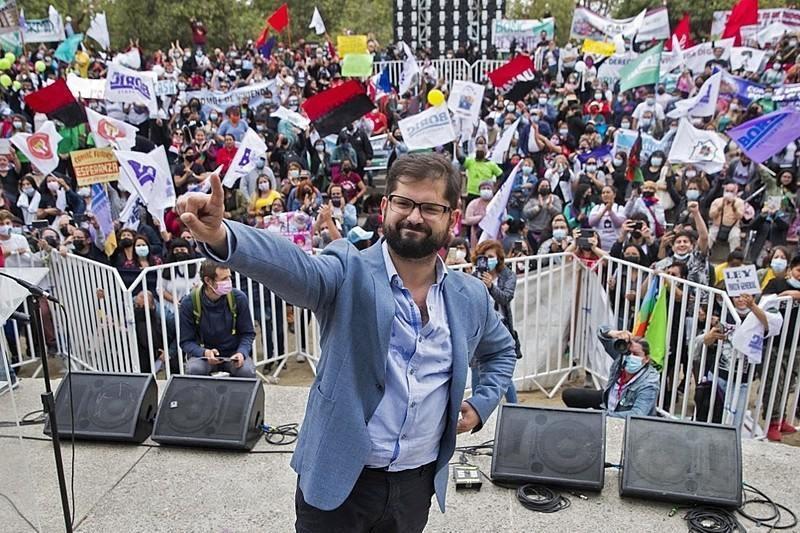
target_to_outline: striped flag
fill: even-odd
[[[649,356],[651,361],[656,368],[662,369],[667,349],[667,305],[668,289],[666,284],[661,283],[661,279],[657,277],[652,280],[647,293],[637,316],[633,334],[646,339],[650,347]]]
[[[92,193],[91,212],[95,217],[102,232],[105,238],[104,243],[104,250],[107,256],[111,256],[117,247],[116,236],[114,229],[114,224],[110,208],[110,201],[104,184],[96,183],[91,186]]]

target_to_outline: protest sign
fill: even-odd
[[[342,60],[342,76],[349,77],[367,77],[372,74],[373,60],[372,54],[366,53],[350,53]]]
[[[604,42],[587,39],[583,42],[581,52],[601,56],[611,56],[615,54],[617,46],[612,42]]]
[[[368,53],[367,44],[367,35],[339,35],[337,38],[337,51],[340,58],[343,58],[350,54],[361,54]]]
[[[76,97],[80,97],[86,99],[90,99],[101,100],[105,99],[105,95],[106,79],[85,79],[72,73],[68,73],[66,83],[71,93]]]
[[[763,29],[773,24],[784,24],[795,28],[800,27],[800,10],[794,9],[779,9],[759,9],[757,28]],[[715,11],[713,14],[711,30],[711,36],[716,37],[721,36],[731,12],[729,9],[724,11]]]
[[[485,88],[482,85],[466,81],[454,80],[452,86],[451,91],[447,103],[448,107],[457,117],[467,119],[470,127],[476,123],[479,117]]]
[[[267,92],[272,92],[276,83],[274,79],[224,92],[207,90],[190,91],[185,93],[185,101],[189,101],[196,97],[202,104],[220,112],[233,105],[240,105],[244,99],[250,99],[262,95]]]
[[[608,83],[613,86],[621,78],[620,71],[627,65],[637,58],[639,54],[629,52],[625,54],[616,54],[606,59],[599,67],[597,76],[600,80]],[[662,76],[671,70],[673,53],[662,51],[661,55],[659,72]]]
[[[312,218],[302,211],[295,211],[271,215],[264,218],[264,229],[281,236],[300,247],[308,254],[312,254],[313,235]]]
[[[726,291],[730,297],[736,297],[744,294],[759,295],[761,292],[755,265],[747,265],[739,267],[730,267],[723,270]]]
[[[0,8],[0,34],[4,34],[16,32],[19,28],[20,24],[18,8],[15,0],[7,0]]]
[[[624,129],[621,128],[616,131],[611,152],[612,155],[616,155],[617,152],[623,152],[628,155],[639,134],[638,130]],[[660,150],[664,150],[664,142],[656,139],[652,136],[643,132],[641,135],[641,141],[640,160],[646,160],[655,151]]]
[[[588,9],[579,7],[575,9],[570,33],[570,37],[581,41],[587,39],[599,40],[621,34],[630,35],[635,34],[636,41],[641,42],[652,40],[667,40],[670,36],[670,30],[667,8],[659,8],[648,10],[642,19],[635,17],[624,19],[614,19],[600,15]],[[638,29],[634,26],[641,24]]]
[[[398,124],[403,136],[404,142],[410,150],[430,148],[447,144],[455,138],[455,133],[452,126],[450,115],[446,106],[440,105],[428,109],[418,114],[400,120]]]
[[[24,15],[21,10],[21,16],[25,21],[23,28],[23,39],[25,43],[59,42],[65,40],[65,31],[63,21],[57,10],[51,4],[48,11],[48,18],[42,19],[24,19]]]
[[[498,51],[509,51],[512,41],[516,40],[518,50],[521,48],[533,51],[540,40],[540,35],[542,31],[546,32],[547,39],[554,39],[554,18],[551,17],[540,20],[535,19],[523,20],[516,20],[494,19],[493,24],[493,42]]]
[[[721,39],[716,41],[704,42],[683,51],[685,66],[696,75],[703,72],[706,64],[709,60],[714,59],[714,48],[722,48],[722,53],[719,59],[729,60],[731,55],[731,50],[734,44],[734,38]]]
[[[119,177],[119,165],[117,159],[110,148],[89,148],[91,149],[79,150],[70,152],[70,156],[79,187],[87,186],[97,183],[104,183],[112,181],[116,181]]]
[[[157,80],[155,83],[155,92],[156,96],[160,96],[173,95],[178,93],[177,82],[173,79],[166,79],[162,80]]]
[[[742,69],[748,72],[759,72],[759,69],[765,58],[767,57],[768,51],[749,47],[733,47],[731,51],[730,61],[732,71],[736,71]]]
[[[108,68],[105,91],[105,99],[112,102],[130,103],[147,106],[152,115],[157,112],[157,104],[154,83],[154,74],[150,72],[142,72],[130,69],[119,64],[111,63]]]

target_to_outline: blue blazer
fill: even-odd
[[[287,302],[312,310],[320,324],[322,353],[314,382],[309,393],[305,416],[291,463],[307,503],[323,510],[336,509],[348,497],[365,465],[372,446],[366,426],[384,394],[385,372],[395,304],[384,262],[380,242],[361,252],[345,239],[336,240],[318,256],[312,257],[284,238],[227,220],[230,256],[223,262],[232,269],[260,282]],[[452,367],[446,425],[440,444],[436,465],[435,488],[440,509],[444,511],[449,461],[454,453],[457,422],[464,393],[468,363],[474,356],[481,371],[479,384],[469,401],[480,417],[479,429],[495,409],[510,383],[516,361],[513,339],[499,319],[485,285],[475,278],[459,272],[449,271],[444,282],[444,296],[452,343]]]

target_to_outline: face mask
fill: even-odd
[[[625,370],[629,373],[634,374],[640,370],[644,366],[644,362],[643,358],[638,356],[632,355],[627,355],[625,358]]]
[[[476,159],[483,159],[486,155],[486,151],[484,150],[476,150]]]
[[[148,256],[149,254],[149,247],[146,245],[139,245],[135,247],[135,252],[138,257],[143,258]]]
[[[736,196],[736,194],[732,192],[726,191],[723,196],[727,200],[734,200]]]
[[[543,196],[548,196],[551,192],[550,188],[548,187],[541,187],[539,190],[539,194]]]
[[[9,235],[11,231],[11,227],[6,225],[2,225],[1,227],[0,225],[0,236],[1,236],[5,237]]]
[[[214,289],[215,293],[220,296],[224,296],[228,294],[232,291],[232,282],[229,278],[228,280],[224,280],[216,282],[216,286]]]
[[[696,177],[697,173],[695,170],[688,170],[685,172],[685,176],[690,179]]]
[[[649,129],[652,123],[651,120],[647,119],[648,120],[643,119],[640,123],[640,129]]]
[[[594,95],[594,99],[596,100],[600,100],[602,97],[602,93],[595,93]]]
[[[689,201],[696,201],[699,199],[700,195],[700,191],[695,189],[691,189],[686,191],[686,196]]]
[[[288,173],[288,177],[291,179],[295,179],[299,178],[299,170],[289,170]],[[349,167],[343,166],[342,169],[345,170],[349,170]]]
[[[787,283],[792,287],[796,289],[800,289],[800,280],[795,279],[795,278],[790,277],[788,278],[787,279]]]
[[[567,236],[567,230],[562,228],[556,228],[558,229],[553,229],[553,237],[556,241],[560,241],[564,240]]]
[[[562,137],[566,137],[568,134],[568,129],[559,129],[559,135]]]
[[[20,121],[13,121],[12,124],[15,129],[21,129],[23,126],[22,122]]]
[[[316,145],[315,148],[318,153],[320,153],[324,152],[325,148],[324,145],[320,144],[318,145]]]
[[[487,266],[489,270],[490,271],[491,271],[495,270],[498,264],[498,259],[496,258],[488,258],[487,261]]]
[[[191,258],[190,254],[180,252],[182,253],[177,253],[173,254],[173,258],[174,258],[176,262],[180,262],[185,261]]]
[[[35,190],[33,187],[29,186],[21,188],[24,194],[29,195],[29,196],[34,194]]]
[[[773,65],[773,69],[777,71],[779,71],[781,68],[781,64],[779,63],[774,63]]]
[[[85,246],[85,240],[81,240],[83,239],[79,240],[73,240],[73,244],[75,248],[75,249],[80,250]]]
[[[629,262],[634,263],[638,263],[640,259],[638,256],[628,255],[629,256],[624,256],[624,259]]]
[[[56,182],[47,182],[47,187],[50,191],[54,193],[58,191],[60,187],[58,183]]]
[[[625,129],[629,129],[630,127],[630,122],[622,122],[621,124],[621,128]]]
[[[787,264],[787,260],[783,258],[774,258],[771,260],[770,267],[777,273],[782,273],[786,270]]]
[[[613,162],[614,167],[618,167],[622,166],[623,162],[623,160],[621,159],[615,158]]]
[[[270,184],[267,182],[262,182],[258,184],[258,189],[263,192],[266,192],[270,190]]]
[[[212,121],[216,121],[218,117],[219,116],[215,113],[211,113],[209,116],[209,119]]]
[[[464,261],[466,257],[466,251],[462,250],[456,250],[455,257],[456,255],[457,260],[462,261]]]
[[[690,254],[690,253],[681,254],[675,253],[673,253],[673,259],[680,261],[685,261],[689,258]]]
[[[655,157],[651,159],[651,162],[653,166],[659,166],[663,163],[663,159],[659,157]]]
[[[646,97],[645,103],[649,106],[653,106],[655,102],[654,98],[652,97],[648,97],[647,99]]]
[[[493,195],[493,191],[488,189],[481,189],[480,191],[480,195],[481,199],[485,200],[489,200],[491,199]]]
[[[522,170],[523,174],[527,175],[531,174],[533,169],[531,166],[527,165],[526,165],[522,167]]]
[[[585,168],[586,171],[592,173],[590,172],[594,172],[597,170],[597,166],[594,164],[587,164]]]
[[[130,238],[122,238],[120,241],[120,245],[124,248],[130,247],[133,243],[132,239]]]
[[[82,197],[87,198],[91,196],[91,189],[87,187],[83,187],[77,190],[78,195]]]
[[[545,105],[547,102],[547,98],[545,97],[539,97],[538,99],[538,103],[541,105]]]
[[[650,198],[654,197],[655,193],[656,192],[649,190],[647,190],[642,192],[642,196],[646,198]]]
[[[508,113],[514,112],[514,106],[512,105],[507,105],[505,108],[506,112],[510,112]]]
[[[181,82],[180,82],[176,85],[178,85],[178,89],[181,91],[185,91],[187,86],[186,85],[185,83]]]

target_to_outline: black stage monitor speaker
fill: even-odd
[[[699,503],[738,508],[742,502],[742,474],[741,443],[738,429],[730,426],[692,422],[675,421],[658,418],[632,416],[626,423],[622,453],[620,495],[683,503]]]
[[[251,450],[263,433],[261,427],[263,420],[264,392],[259,379],[173,375],[168,383],[160,404],[152,439],[160,444]]]
[[[604,482],[605,444],[605,413],[601,411],[531,407],[513,404],[506,404],[501,406],[497,421],[490,477],[495,481],[535,483],[595,491],[602,490]]]
[[[155,378],[150,374],[140,374],[81,372],[73,371],[62,380],[57,390],[55,400],[58,431],[62,438],[70,438],[71,432],[72,410],[75,416],[74,431],[75,438],[82,439],[141,443],[151,435],[158,402],[158,392]],[[44,433],[50,435],[52,430],[46,418]],[[72,385],[72,407],[70,403],[70,381]]]

